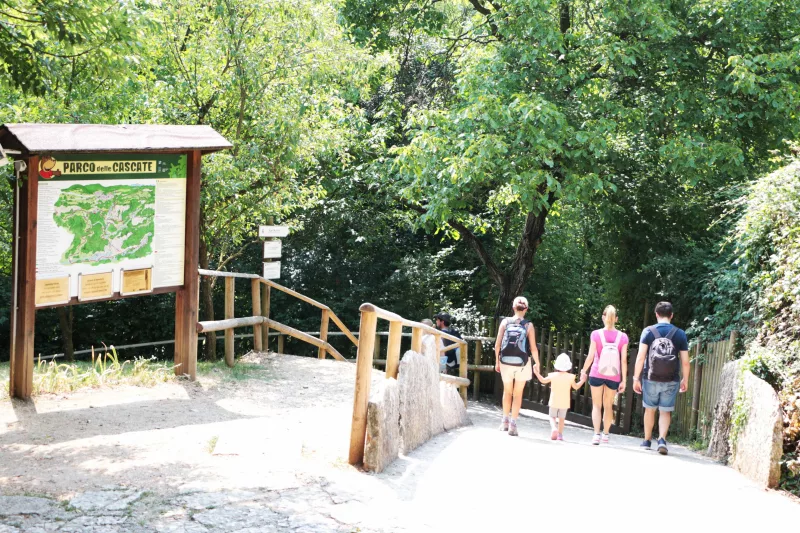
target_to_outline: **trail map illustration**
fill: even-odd
[[[55,204],[54,221],[75,237],[61,258],[61,264],[89,263],[95,265],[118,262],[124,259],[134,259],[147,256],[152,252],[154,234],[155,196],[155,186],[145,185],[119,185],[107,186],[93,184],[89,185],[72,185],[62,191]]]
[[[146,271],[150,290],[179,287],[184,284],[187,155],[183,154],[150,154],[144,153],[100,154],[78,153],[74,154],[45,154],[40,159],[38,178],[36,268],[37,283],[63,292],[65,282],[69,290],[68,297],[89,300],[96,296],[108,297],[110,277],[111,293],[122,293],[124,276],[136,271]],[[51,302],[60,303],[67,297],[60,293],[50,298]],[[96,294],[94,282],[104,280]],[[47,303],[42,296],[41,306]]]

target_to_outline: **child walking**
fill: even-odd
[[[568,372],[572,367],[571,359],[566,353],[562,353],[557,358],[554,365],[556,372],[549,373],[547,377],[543,377],[535,368],[535,375],[542,384],[551,384],[551,390],[549,405],[549,412],[551,428],[551,440],[563,441],[563,432],[566,416],[570,406],[571,390],[581,388],[586,380],[586,375],[582,376],[580,381],[575,382],[576,375]]]

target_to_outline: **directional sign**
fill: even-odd
[[[264,259],[276,259],[281,257],[282,245],[282,241],[277,240],[264,241],[263,256]]]
[[[259,237],[265,238],[274,237],[287,237],[289,233],[289,228],[285,226],[259,226]]]
[[[274,262],[267,262],[263,263],[263,278],[268,279],[280,279],[280,271],[281,261],[276,261]]]

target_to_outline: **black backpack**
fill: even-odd
[[[678,372],[679,364],[678,351],[672,339],[679,328],[673,326],[673,328],[667,335],[662,337],[656,326],[651,326],[647,329],[654,335],[654,340],[650,345],[648,350],[646,379],[651,381],[660,382],[670,382],[674,380],[675,376]]]
[[[447,365],[451,367],[451,368],[459,366],[460,354],[460,348],[456,348],[447,352],[446,351],[447,359]],[[447,333],[457,338],[462,339],[460,332],[454,328],[449,326],[442,331],[443,333]],[[447,339],[442,340],[444,346],[446,347],[456,342],[448,339]]]
[[[506,320],[505,330],[500,352],[500,362],[503,364],[522,367],[526,365],[530,356],[527,333],[527,326],[530,322],[524,319],[517,319],[513,317]]]

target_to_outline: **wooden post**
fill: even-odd
[[[466,379],[468,376],[468,344],[464,341],[459,343],[460,354],[459,363],[459,376]],[[468,392],[468,385],[460,385],[459,387],[461,396],[464,402],[465,407],[467,406]]]
[[[421,353],[422,349],[422,338],[423,332],[421,329],[414,327],[416,328],[412,328],[411,346],[411,350],[417,353]]]
[[[649,303],[646,299],[644,302],[643,323],[643,329],[647,328],[649,325]]]
[[[375,338],[373,350],[374,350],[373,355],[373,360],[377,359],[381,359],[380,352],[380,346],[381,342],[380,335],[376,334],[376,338]]]
[[[184,269],[184,285],[176,292],[175,349],[175,374],[186,375],[192,380],[196,380],[197,350],[197,334],[196,325],[198,321],[199,295],[199,280],[198,269],[199,247],[200,205],[200,186],[201,154],[200,150],[192,150],[187,157],[185,234]]]
[[[234,318],[235,284],[235,278],[231,277],[225,277],[225,306],[224,313],[225,319],[230,319]],[[235,365],[234,346],[234,330],[231,328],[225,330],[224,334],[225,338],[225,361],[227,366],[232,367]]]
[[[19,191],[18,202],[15,208],[19,214],[18,227],[14,227],[18,238],[18,255],[16,259],[16,268],[13,273],[17,293],[16,308],[9,314],[12,315],[14,336],[11,340],[10,367],[10,395],[15,398],[26,400],[30,399],[33,389],[34,343],[35,333],[35,302],[38,188],[39,156],[32,156],[27,161],[28,169],[27,178]]]
[[[285,338],[283,334],[279,334],[278,337],[278,352],[276,353],[283,354],[284,352],[284,348]]]
[[[330,311],[327,309],[323,309],[322,313],[320,329],[320,340],[327,342],[328,331],[329,327],[329,321]],[[319,347],[318,352],[318,359],[325,359],[327,353],[325,347]]]
[[[376,338],[377,314],[372,311],[362,311],[361,315],[357,356],[356,379],[354,395],[354,401],[348,462],[352,465],[359,465],[363,463],[367,423],[367,411],[372,371],[373,354]]]
[[[270,316],[270,306],[271,288],[267,285],[261,282],[261,315],[268,319]],[[265,322],[262,326],[262,342],[264,351],[269,351],[269,327]]]
[[[735,353],[738,334],[737,330],[733,330],[730,334],[728,343],[728,347],[726,355],[726,362],[733,360],[733,357]]]
[[[387,378],[397,378],[399,365],[402,335],[402,322],[398,321],[391,321],[389,325],[389,335],[387,345],[387,350],[385,374]]]
[[[260,279],[252,279],[251,282],[252,308],[252,312],[253,316],[259,316],[261,313],[261,304]],[[259,352],[263,351],[262,336],[262,325],[260,324],[253,327],[254,343],[254,351]]]
[[[700,355],[700,342],[694,347],[694,367],[692,389],[692,395],[691,414],[689,431],[696,431],[698,426],[699,413],[700,407],[700,402],[702,379],[703,366]]]
[[[481,377],[482,372],[477,371],[473,373],[473,401],[478,401],[480,393]],[[477,340],[475,346],[475,354],[474,359],[475,361],[475,365],[482,365],[483,353],[482,344],[482,340]]]

